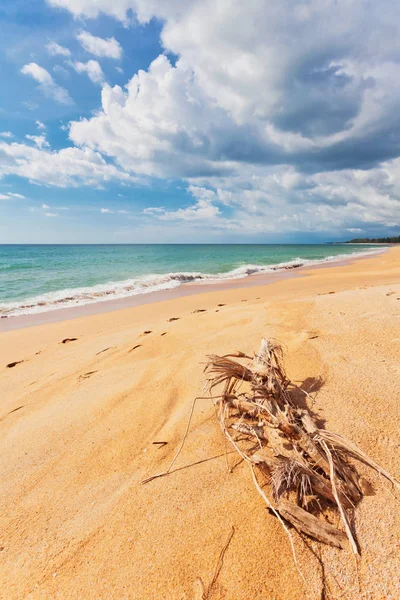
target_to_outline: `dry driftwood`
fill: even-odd
[[[213,397],[220,424],[225,435],[242,457],[251,466],[254,482],[258,491],[288,532],[285,522],[290,523],[295,529],[320,542],[342,548],[347,535],[354,554],[359,552],[352,528],[352,513],[362,496],[371,492],[371,485],[358,475],[355,466],[349,459],[357,459],[381,474],[399,488],[399,483],[394,477],[370,458],[354,444],[338,435],[319,428],[309,412],[296,406],[292,393],[296,388],[286,376],[282,347],[274,341],[263,339],[258,353],[245,366],[232,358],[236,355],[210,356],[205,369],[207,376],[207,387],[212,395],[215,388],[223,388],[221,394]],[[340,530],[327,520],[335,517],[335,512],[341,518],[345,531]],[[263,486],[259,483],[255,470],[264,478]],[[250,358],[239,352],[235,358]],[[269,487],[272,501],[265,490]]]
[[[347,537],[354,553],[359,553],[352,527],[352,515],[357,504],[363,496],[371,494],[371,485],[359,475],[351,459],[360,461],[385,477],[395,486],[400,488],[400,483],[385,469],[377,464],[353,443],[337,434],[319,428],[309,411],[299,408],[294,399],[300,388],[291,383],[286,374],[282,347],[276,341],[263,339],[259,350],[253,359],[242,352],[221,356],[209,356],[205,369],[207,380],[206,388],[211,395],[223,433],[242,458],[249,464],[255,486],[270,510],[278,519],[289,537],[295,561],[297,565],[292,536],[288,524],[304,534],[322,543],[342,548]],[[184,437],[167,471],[146,479],[144,483],[170,473],[186,439],[196,399],[192,406]],[[341,530],[328,521],[340,517],[345,531]],[[244,365],[236,359],[249,361]],[[262,485],[258,478],[263,477]],[[218,395],[214,391],[217,387]]]

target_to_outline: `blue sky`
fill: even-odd
[[[5,0],[0,3],[0,231],[0,243],[259,242],[295,242],[341,240],[353,237],[398,234],[400,215],[400,118],[399,114],[400,8],[391,0],[375,3],[365,0],[284,0],[274,7],[262,0],[249,0],[246,4],[223,0]]]

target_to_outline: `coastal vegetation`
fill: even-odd
[[[400,243],[400,235],[398,236],[382,238],[356,238],[351,240],[345,243],[381,243],[385,244],[392,243]]]

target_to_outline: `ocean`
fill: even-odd
[[[328,262],[364,253],[372,253],[380,251],[376,246],[320,245],[165,245],[149,244],[145,245],[0,245],[0,316],[11,316],[41,312],[168,289],[196,281],[209,283],[240,278],[256,273],[266,273],[313,264]]]

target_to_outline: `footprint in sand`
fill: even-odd
[[[152,332],[151,330],[147,330],[143,332],[144,333],[140,335],[147,335],[152,333]]]
[[[227,305],[225,304],[221,303],[217,305],[219,307],[223,307]]]
[[[163,336],[167,334],[167,332],[164,332],[160,335]]]
[[[26,406],[24,405],[22,405],[8,412],[7,414],[11,414],[16,412],[20,410]]]
[[[181,318],[175,317],[171,317],[173,318],[169,318],[168,321],[169,322],[171,322],[179,320]]]
[[[115,347],[108,347],[96,353],[96,356],[101,354]]]
[[[15,361],[10,363],[6,365],[6,368],[12,368],[19,364],[23,363],[24,361],[22,360],[20,361]]]
[[[128,351],[131,352],[140,347],[141,347],[141,344],[139,344],[135,346]]]
[[[77,341],[78,338],[67,338],[63,339],[61,343],[64,344],[69,343],[75,341]]]
[[[206,312],[206,309],[197,309],[193,311],[192,314]]]
[[[157,445],[160,448],[168,444],[168,442],[162,441],[156,441],[152,442],[153,445]]]
[[[90,377],[94,374],[98,372],[96,370],[94,371],[87,372],[79,376],[79,378],[80,380],[89,378]]]

